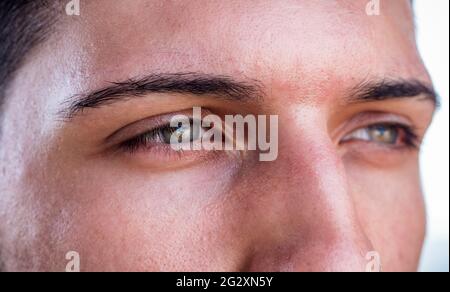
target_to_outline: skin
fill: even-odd
[[[425,214],[420,181],[417,149],[399,149],[364,141],[340,143],[343,136],[369,123],[368,112],[377,112],[377,119],[385,121],[388,116],[407,121],[422,139],[432,119],[435,105],[417,98],[348,104],[345,98],[350,89],[368,79],[415,79],[431,84],[416,48],[412,12],[409,1],[384,1],[380,16],[365,15],[366,0],[312,1],[163,1],[137,0],[125,2],[98,0],[82,2],[81,16],[62,16],[54,34],[29,55],[10,86],[2,123],[0,221],[1,256],[7,271],[65,271],[66,253],[73,250],[81,254],[81,271],[364,271],[367,264],[366,252],[377,251],[380,255],[384,271],[415,271],[417,267],[425,232]],[[140,120],[188,110],[200,106],[218,114],[274,114],[279,116],[279,156],[274,162],[259,162],[257,152],[208,154],[192,153],[182,157],[146,148],[133,154],[107,150],[104,140],[115,131]],[[70,96],[102,87],[111,81],[122,80],[151,72],[201,72],[231,76],[239,80],[256,79],[262,84],[265,93],[264,100],[241,102],[178,94],[154,94],[85,111],[68,122],[58,116],[64,101]]]

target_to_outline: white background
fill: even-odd
[[[436,117],[424,143],[421,159],[425,197],[428,208],[428,235],[426,240],[420,271],[449,271],[449,4],[450,0],[415,0],[415,7],[418,43],[424,61],[431,75],[436,88],[442,100],[442,106]]]

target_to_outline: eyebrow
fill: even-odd
[[[163,93],[188,94],[199,96],[208,95],[213,95],[221,99],[242,101],[252,99],[259,99],[263,97],[263,93],[262,86],[259,81],[251,79],[240,81],[235,80],[229,76],[194,73],[167,73],[163,74],[152,74],[139,78],[134,78],[119,82],[112,82],[106,87],[84,94],[80,94],[70,97],[65,103],[65,108],[61,113],[67,118],[71,118],[88,108],[95,108],[136,97],[141,97],[153,93]]]
[[[252,99],[260,99],[264,97],[263,85],[257,80],[253,79],[238,81],[229,76],[197,73],[167,73],[163,74],[152,74],[139,78],[134,78],[119,82],[112,82],[106,87],[84,94],[74,95],[64,102],[64,109],[60,112],[66,119],[70,119],[89,108],[96,108],[117,102],[154,93],[168,93],[189,94],[199,96],[210,95],[227,100],[236,100],[240,101]],[[350,92],[348,100],[356,102],[382,101],[393,99],[422,97],[434,103],[437,108],[440,103],[437,95],[433,88],[418,80],[404,80],[384,79],[380,81],[365,80],[353,88]]]
[[[353,88],[349,95],[349,100],[357,102],[368,102],[389,100],[394,99],[413,98],[417,98],[421,97],[423,100],[430,101],[434,104],[437,109],[440,105],[440,103],[438,95],[432,87],[418,80],[406,80],[384,79],[380,81],[367,80],[359,84]]]

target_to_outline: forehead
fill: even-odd
[[[267,0],[251,1],[161,1],[145,0],[123,1],[97,0],[82,3],[81,17],[65,17],[63,21],[66,53],[80,57],[82,70],[89,77],[84,84],[94,88],[106,81],[120,80],[149,72],[201,72],[232,75],[242,75],[286,87],[305,85],[327,80],[329,84],[346,82],[369,75],[408,77],[425,74],[416,51],[414,39],[414,30],[409,0],[383,1],[379,16],[367,16],[366,11],[367,0],[271,1]]]

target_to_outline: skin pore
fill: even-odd
[[[415,271],[417,267],[425,232],[425,215],[420,183],[418,159],[420,144],[432,119],[436,104],[433,99],[431,81],[416,49],[412,11],[408,0],[384,1],[380,16],[368,16],[365,12],[366,0],[312,1],[158,1],[148,0],[120,1],[97,0],[82,2],[81,16],[62,16],[49,39],[34,50],[26,59],[9,88],[1,124],[0,235],[1,256],[6,271],[65,271],[65,253],[73,250],[80,254],[82,271],[363,271],[367,265],[366,254],[373,250],[380,254],[384,271]],[[191,111],[195,105],[220,116],[228,114],[279,115],[279,156],[274,162],[260,162],[257,151],[173,153],[163,144],[142,145],[131,152],[122,146],[138,133],[151,131],[165,123],[174,115]],[[149,76],[176,76],[181,74],[190,78],[224,76],[236,83],[254,86],[259,93],[257,98],[222,98],[217,90],[200,94],[183,90],[144,91],[138,94],[128,91],[117,94],[115,101],[84,108],[69,116],[63,115],[79,98],[93,95],[117,82],[144,79]],[[379,89],[382,84],[394,84],[383,98],[360,98],[367,88]],[[387,130],[389,139],[367,141],[368,132],[375,136]],[[118,139],[107,140],[114,133],[118,133]]]

